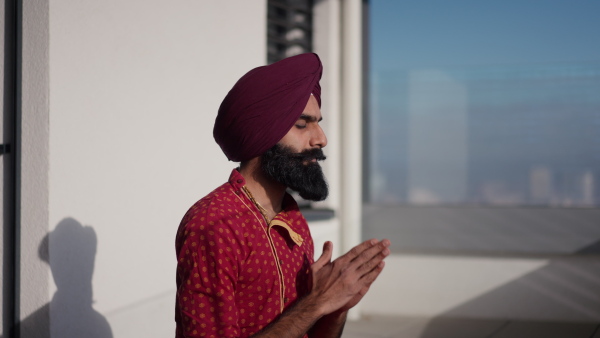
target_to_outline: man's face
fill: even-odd
[[[298,192],[302,198],[315,201],[324,200],[328,194],[328,187],[321,168],[317,161],[326,159],[321,149],[327,145],[327,139],[319,124],[322,119],[320,109],[315,98],[311,95],[309,100],[302,114],[296,123],[281,140],[278,144],[261,156],[261,168],[270,177],[289,188]]]
[[[279,143],[284,146],[293,148],[298,152],[309,149],[322,148],[327,145],[327,139],[319,124],[322,119],[320,108],[316,99],[311,95],[302,114],[296,123],[280,141]]]

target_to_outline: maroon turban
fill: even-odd
[[[240,78],[226,96],[220,106],[213,130],[213,136],[229,160],[239,162],[247,160],[262,154],[279,142],[292,127],[302,113],[312,93],[321,105],[319,80],[322,74],[322,65],[318,56],[312,53],[307,53],[284,59],[271,65],[254,68]]]

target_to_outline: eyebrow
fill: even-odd
[[[298,118],[301,119],[302,119],[308,122],[320,122],[324,119],[321,117],[321,118],[317,120],[318,119],[314,116],[309,115],[305,114],[303,114]]]

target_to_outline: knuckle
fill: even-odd
[[[366,261],[371,260],[373,257],[374,256],[372,251],[366,251],[361,254],[361,259],[365,260]]]
[[[369,274],[368,278],[369,284],[375,281],[378,276],[379,276],[380,272],[381,271],[375,270]]]
[[[366,274],[364,275],[371,273],[371,270],[372,272],[375,266],[372,262],[367,262],[369,263],[365,263],[362,267],[363,274]]]
[[[373,269],[373,268],[379,263],[374,260],[371,260],[369,261],[365,264],[369,271]]]

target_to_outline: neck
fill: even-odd
[[[246,182],[246,186],[253,196],[256,201],[267,211],[269,217],[269,221],[278,213],[282,210],[283,199],[285,194],[286,187],[283,185],[266,176],[260,168],[260,159],[257,157],[243,163],[240,167],[240,173],[244,178]]]

